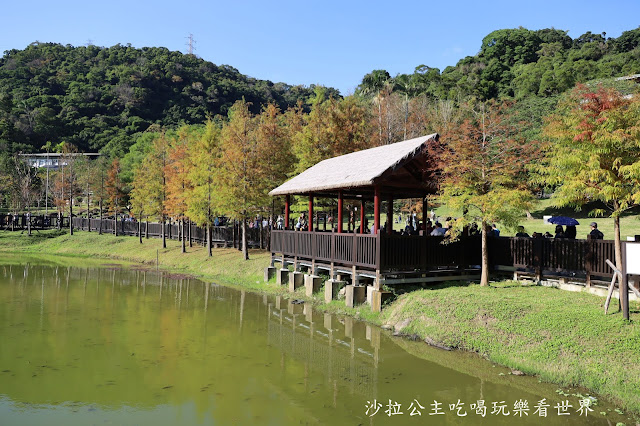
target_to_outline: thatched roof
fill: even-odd
[[[292,194],[329,193],[341,190],[361,190],[352,192],[365,193],[375,185],[380,185],[388,183],[392,180],[394,186],[398,187],[401,192],[404,187],[414,192],[424,192],[424,184],[419,166],[409,164],[418,157],[425,158],[425,148],[429,141],[437,141],[439,137],[438,133],[396,143],[360,151],[325,160],[315,165],[284,183],[270,192],[271,196]]]

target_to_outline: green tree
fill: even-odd
[[[640,101],[636,95],[632,98],[624,97],[616,90],[600,86],[594,90],[580,84],[558,106],[556,113],[551,116],[545,128],[545,132],[551,142],[547,147],[545,161],[537,169],[539,182],[543,182],[555,189],[552,199],[555,206],[569,206],[579,209],[588,202],[601,201],[614,221],[615,258],[618,269],[622,266],[620,230],[620,217],[623,212],[640,203],[640,118]],[[605,209],[595,209],[589,212],[593,215],[604,215]]]
[[[189,186],[193,189],[187,194],[187,215],[201,226],[206,226],[207,232],[207,247],[208,257],[212,256],[211,228],[218,210],[217,205],[218,190],[220,183],[219,169],[220,161],[221,130],[219,126],[208,119],[204,131],[200,137],[195,139],[188,150],[190,167],[188,173]]]

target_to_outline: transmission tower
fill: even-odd
[[[194,55],[195,47],[196,42],[193,37],[193,34],[190,33],[188,37],[186,37],[188,41],[186,42],[188,49],[188,54],[193,55]]]

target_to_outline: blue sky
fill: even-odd
[[[375,69],[386,69],[392,75],[412,72],[420,63],[442,69],[464,57],[478,52],[483,37],[495,29],[524,27],[532,30],[551,27],[566,30],[573,39],[588,31],[617,38],[622,32],[640,27],[640,0],[580,1],[476,1],[338,1],[332,0],[264,1],[166,1],[111,0],[107,2],[34,0],[6,2],[1,8],[0,51],[23,48],[35,41],[79,45],[90,43],[100,46],[129,43],[135,47],[156,46],[187,52],[187,36],[193,34],[197,55],[216,64],[228,64],[253,77],[291,84],[321,84],[337,88],[345,95],[353,92],[365,74]]]

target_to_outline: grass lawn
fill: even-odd
[[[450,283],[402,295],[381,314],[381,322],[394,325],[409,319],[410,323],[402,332],[418,334],[422,338],[429,337],[448,346],[480,353],[495,362],[531,374],[539,375],[543,380],[567,386],[583,386],[607,396],[620,403],[628,410],[640,413],[640,364],[636,361],[640,352],[640,304],[631,301],[631,322],[624,321],[621,314],[612,311],[606,316],[602,307],[604,298],[585,293],[578,293],[534,285],[529,286],[514,282],[499,282],[487,287],[471,284]]]

